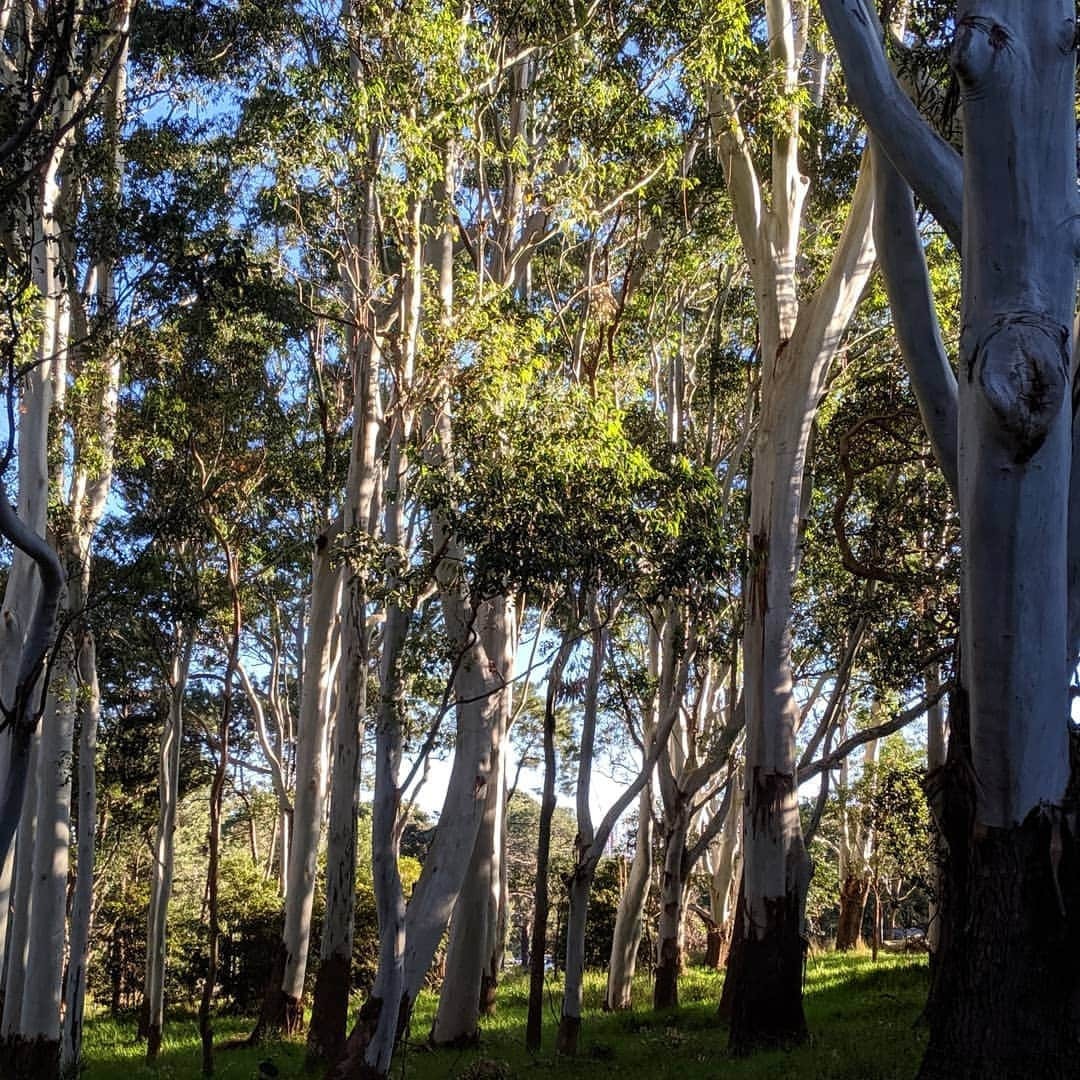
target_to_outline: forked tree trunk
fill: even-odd
[[[494,970],[500,887],[500,839],[505,803],[502,736],[499,732],[500,747],[496,754],[481,824],[451,922],[446,957],[446,967],[430,1041],[436,1045],[461,1047],[475,1044],[479,1037],[478,1023],[485,992],[495,984],[498,972]]]
[[[760,182],[734,107],[720,92],[713,95],[721,120],[718,135],[739,232],[753,266],[762,355],[761,410],[753,454],[743,645],[747,735],[745,790],[743,897],[738,913],[746,933],[730,964],[725,994],[733,993],[731,1047],[740,1054],[758,1047],[799,1043],[807,1037],[801,998],[804,908],[810,868],[799,821],[794,736],[800,713],[792,694],[791,650],[792,588],[798,560],[804,472],[810,432],[828,373],[873,264],[872,218],[873,190],[870,174],[860,176],[846,223],[826,277],[810,301],[800,302],[796,268],[807,180],[799,170],[800,118],[797,91],[808,29],[808,4],[768,0],[766,7],[770,57],[782,72],[790,104],[773,140],[771,206],[764,208]]]
[[[956,240],[962,227],[963,303],[958,390],[958,498],[962,535],[961,690],[950,707],[951,736],[940,804],[949,856],[942,893],[942,931],[929,1008],[930,1038],[920,1075],[925,1078],[1065,1077],[1076,1074],[1075,1048],[1080,1038],[1077,909],[1080,904],[1076,843],[1065,793],[1069,776],[1068,683],[1075,657],[1068,637],[1069,503],[1072,434],[1070,343],[1076,291],[1075,6],[1067,0],[960,0],[953,60],[964,101],[965,150],[962,165],[920,125],[890,74],[869,12],[859,2],[822,2],[848,75],[849,88],[887,154]],[[909,294],[892,300],[901,309],[927,300]]]

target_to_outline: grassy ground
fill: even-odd
[[[826,954],[809,959],[806,983],[806,1014],[812,1037],[809,1045],[795,1051],[760,1054],[748,1059],[732,1059],[727,1052],[727,1034],[714,1019],[722,977],[696,968],[687,972],[679,984],[683,1005],[677,1012],[664,1014],[643,1009],[624,1014],[602,1014],[603,974],[588,976],[580,1055],[575,1060],[556,1059],[553,1048],[560,984],[551,980],[542,1053],[533,1058],[522,1049],[527,989],[524,977],[512,976],[501,985],[498,1015],[484,1023],[480,1048],[467,1051],[431,1051],[422,1045],[434,1012],[435,998],[423,995],[413,1022],[414,1044],[396,1061],[392,1075],[410,1080],[546,1080],[557,1077],[617,1077],[621,1080],[708,1080],[713,1077],[735,1080],[907,1080],[915,1074],[926,1036],[916,1023],[926,993],[927,975],[924,957],[883,956],[875,966],[867,955]],[[102,1018],[89,1021],[86,1030],[87,1080],[193,1080],[201,1074],[196,1024],[189,1018],[169,1018],[161,1060],[155,1069],[144,1064],[144,1046],[134,1040],[134,1026]],[[302,1076],[303,1044],[284,1042],[253,1050],[230,1051],[217,1054],[217,1075],[228,1080],[256,1080],[259,1061],[272,1060],[283,1078]],[[250,1021],[222,1019],[215,1024],[221,1041],[250,1031]],[[643,977],[635,987],[636,1000],[648,1002],[650,989]]]

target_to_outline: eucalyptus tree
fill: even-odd
[[[1072,418],[1067,408],[1075,295],[1075,87],[1075,12],[1073,4],[961,3],[955,8],[952,60],[964,107],[964,152],[962,160],[921,118],[890,71],[876,18],[862,3],[823,3],[852,94],[880,145],[879,185],[890,214],[881,221],[894,316],[930,436],[947,477],[955,477],[962,536],[961,693],[954,698],[950,759],[966,763],[971,784],[953,777],[945,826],[950,854],[940,958],[932,994],[930,1041],[922,1069],[923,1076],[1068,1075],[1075,1033],[1072,919],[1067,916],[1076,895],[1072,835],[1063,822],[1069,776],[1068,687],[1076,656],[1075,544],[1070,543]],[[957,379],[942,346],[906,184],[912,186],[962,253],[963,314]],[[1002,979],[988,957],[1003,957],[1008,976]],[[998,883],[992,891],[978,886],[986,876]]]
[[[18,492],[13,506],[6,489],[0,497],[0,532],[16,549],[5,587],[3,656],[5,733],[0,744],[0,911],[0,950],[7,946],[10,909],[24,931],[29,917],[25,895],[13,910],[13,839],[18,828],[24,836],[20,858],[25,893],[32,865],[34,842],[31,830],[36,808],[23,810],[36,731],[45,699],[38,686],[55,634],[64,577],[60,561],[45,540],[49,482],[49,427],[56,395],[66,390],[70,322],[69,293],[74,287],[65,265],[79,203],[78,183],[63,179],[79,125],[88,121],[126,35],[130,8],[126,3],[107,4],[99,13],[77,7],[30,3],[0,7],[0,79],[7,107],[0,157],[4,164],[2,241],[6,259],[3,285],[8,443],[3,459],[5,473],[18,449]],[[54,1048],[59,1035],[50,1020],[51,1002],[31,1009],[26,1022]],[[3,1026],[4,1038],[19,1036],[21,1020],[10,1005]],[[27,939],[19,932],[15,968],[21,970]],[[61,797],[52,802],[62,816]]]
[[[825,382],[874,263],[871,223],[873,188],[867,172],[852,193],[844,228],[831,253],[818,252],[811,263],[803,238],[809,196],[820,197],[803,168],[823,169],[811,150],[818,135],[804,124],[806,110],[820,105],[827,82],[819,78],[824,58],[807,48],[812,28],[808,1],[768,0],[745,28],[740,60],[769,72],[776,95],[774,108],[763,124],[751,118],[740,67],[704,69],[713,135],[730,194],[735,221],[750,268],[758,312],[761,371],[761,407],[756,430],[750,496],[743,655],[747,734],[745,830],[742,919],[746,934],[729,965],[734,992],[731,1045],[740,1052],[762,1044],[800,1042],[807,1036],[801,1002],[802,910],[810,869],[799,823],[794,735],[799,713],[792,691],[791,649],[792,589],[799,558],[799,524],[803,514],[805,468],[811,428]],[[763,182],[760,161],[766,162],[770,181]],[[804,79],[816,88],[809,96],[802,88]]]

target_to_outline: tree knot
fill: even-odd
[[[974,349],[968,371],[969,380],[976,375],[986,400],[1000,425],[1000,431],[1012,448],[1018,463],[1027,462],[1041,447],[1062,407],[1069,381],[1069,328],[1044,313],[1021,311],[1000,315]]]

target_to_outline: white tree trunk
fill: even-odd
[[[500,841],[505,805],[503,732],[499,733],[499,748],[495,750],[482,819],[461,890],[454,907],[447,950],[445,975],[431,1037],[435,1044],[463,1046],[474,1043],[478,1037],[478,1025],[485,980],[498,977],[493,969],[498,921],[500,880]]]
[[[624,1010],[632,1007],[632,986],[643,927],[644,915],[652,874],[652,844],[653,828],[651,784],[646,784],[639,797],[638,820],[635,850],[626,887],[619,900],[613,936],[605,1005],[609,1010]]]
[[[296,1031],[302,1021],[302,1000],[311,930],[311,916],[316,882],[317,860],[324,810],[335,617],[340,597],[340,573],[331,563],[331,549],[338,530],[336,526],[327,529],[317,540],[313,556],[312,583],[296,754],[296,783],[282,944],[283,974],[276,996],[272,987],[261,1021],[273,1029]]]
[[[178,627],[174,633],[174,651],[170,666],[168,682],[169,693],[168,714],[163,728],[159,749],[159,810],[151,872],[144,992],[144,1023],[148,1044],[148,1058],[155,1059],[160,1050],[164,1018],[164,991],[167,913],[171,893],[174,865],[176,816],[179,793],[180,758],[183,730],[184,701],[194,642],[194,628]]]

